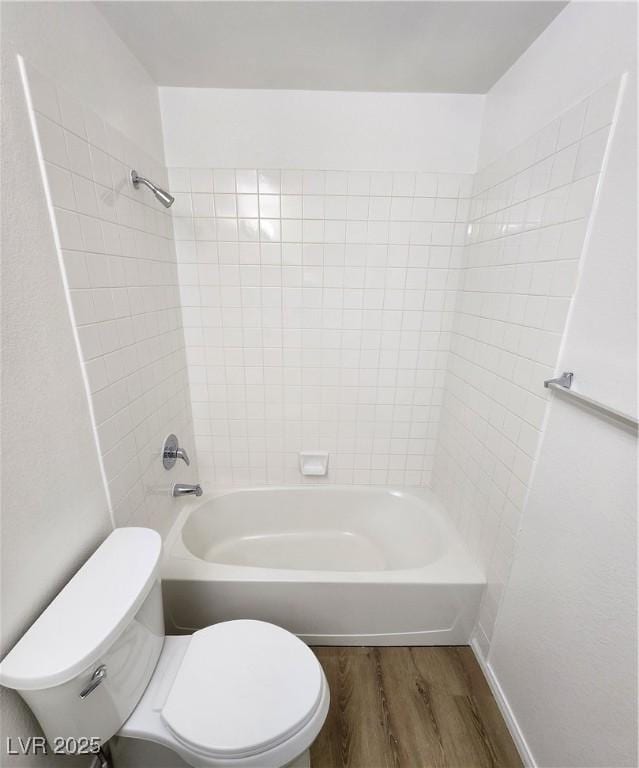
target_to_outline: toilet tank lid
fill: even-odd
[[[160,535],[152,529],[131,527],[115,529],[54,599],[3,660],[0,664],[0,684],[19,690],[39,690],[59,685],[70,680],[99,658],[110,647],[136,614],[159,575],[162,541]]]

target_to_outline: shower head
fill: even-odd
[[[149,180],[143,177],[139,176],[136,170],[131,170],[131,180],[135,188],[142,184],[151,190],[157,199],[168,209],[174,202],[174,197],[164,190],[157,186]]]

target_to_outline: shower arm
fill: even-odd
[[[130,173],[131,182],[136,189],[142,184],[147,187],[162,204],[168,209],[174,202],[174,197],[164,190],[156,185],[148,179],[139,175],[135,169],[132,169]]]

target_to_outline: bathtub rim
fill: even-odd
[[[321,483],[302,483],[294,485],[216,488],[199,498],[186,499],[165,539],[162,563],[162,579],[178,581],[217,581],[224,582],[251,581],[323,583],[359,583],[462,584],[486,584],[485,575],[465,546],[443,505],[430,489],[403,488],[395,486],[361,486]],[[292,491],[314,492],[347,491],[351,493],[375,492],[409,498],[423,505],[428,505],[437,516],[440,529],[445,538],[446,546],[442,557],[424,566],[404,569],[365,571],[282,569],[216,563],[204,560],[193,554],[184,543],[181,533],[191,513],[217,498],[240,492],[254,494],[267,491]]]

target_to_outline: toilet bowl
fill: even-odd
[[[121,738],[146,740],[159,744],[181,757],[187,766],[258,766],[262,768],[288,765],[308,750],[323,725],[328,710],[329,698],[328,687],[323,670],[308,647],[292,634],[274,625],[258,621],[238,620],[215,625],[199,631],[190,637],[167,637],[155,671],[140,702],[118,734]],[[130,745],[119,742],[115,751],[126,766],[125,753]]]
[[[324,672],[311,650],[296,636],[273,624],[250,620],[229,621],[207,627],[189,636],[164,636],[159,570],[161,538],[150,529],[128,528],[115,530],[56,598],[0,664],[0,683],[19,691],[40,722],[49,741],[98,737],[103,745],[110,738],[116,768],[246,767],[273,768],[309,766],[308,751],[326,719],[330,695]]]

